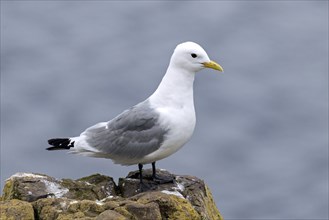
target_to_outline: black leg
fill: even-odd
[[[155,179],[156,177],[156,171],[155,162],[152,162],[152,178]]]
[[[143,164],[138,164],[139,172],[140,184],[143,184],[143,179],[142,174]]]
[[[140,187],[140,192],[145,192],[151,189],[149,185],[144,183],[143,180],[143,173],[142,175],[143,168],[143,164],[138,164],[139,171]]]
[[[156,174],[156,170],[155,163],[157,162],[152,162],[152,177],[153,181],[159,184],[170,183],[174,183],[174,179],[173,177],[169,177],[167,176],[161,177]]]

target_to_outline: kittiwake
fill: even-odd
[[[142,169],[144,164],[152,164],[152,176],[154,181],[162,182],[160,177],[156,175],[155,162],[165,158],[179,150],[191,137],[195,127],[196,119],[193,96],[193,84],[196,73],[205,68],[211,68],[222,72],[223,68],[217,63],[209,59],[208,55],[201,46],[193,42],[185,42],[178,45],[172,54],[168,68],[160,84],[153,94],[144,101],[126,110],[111,120],[106,122],[102,122],[88,128],[77,137],[61,138],[54,138],[47,141],[52,147],[47,148],[47,150],[69,150],[69,152],[93,157],[106,158],[110,159],[115,163],[123,165],[131,165],[138,164],[140,175],[140,185],[143,185]]]

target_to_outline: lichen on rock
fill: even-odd
[[[1,220],[10,219],[18,219],[31,220],[35,219],[34,217],[34,213],[33,206],[28,202],[20,200],[14,199],[10,200],[4,201],[0,201],[0,218]]]
[[[94,219],[98,220],[109,219],[150,219],[154,220],[161,219],[222,219],[222,218],[213,200],[210,190],[203,181],[193,176],[179,175],[175,175],[163,170],[158,170],[157,173],[162,176],[171,176],[176,180],[172,183],[158,184],[151,180],[152,170],[145,170],[143,174],[145,178],[145,183],[151,188],[146,192],[140,192],[139,188],[138,171],[130,172],[126,178],[120,178],[117,186],[113,179],[107,176],[96,174],[75,180],[69,179],[57,179],[43,174],[23,173],[18,173],[9,178],[6,182],[3,191],[1,206],[1,219]],[[22,216],[16,218],[12,216]]]

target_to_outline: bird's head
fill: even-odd
[[[219,64],[214,61],[210,60],[207,54],[203,48],[199,45],[193,42],[185,42],[178,45],[177,46],[174,51],[173,55],[172,55],[170,63],[176,67],[185,69],[192,72],[197,72],[205,68],[211,68],[217,70],[221,72],[223,71],[223,69]]]

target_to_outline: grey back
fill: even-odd
[[[106,123],[102,123],[102,126],[94,126],[87,129],[83,134],[87,136],[86,140],[88,144],[100,151],[101,154],[105,154],[111,159],[119,161],[123,161],[142,158],[147,155],[157,150],[161,145],[164,140],[164,138],[168,131],[168,129],[161,127],[159,123],[159,115],[157,112],[150,108],[149,101],[147,100],[127,110],[126,110],[110,121]]]

